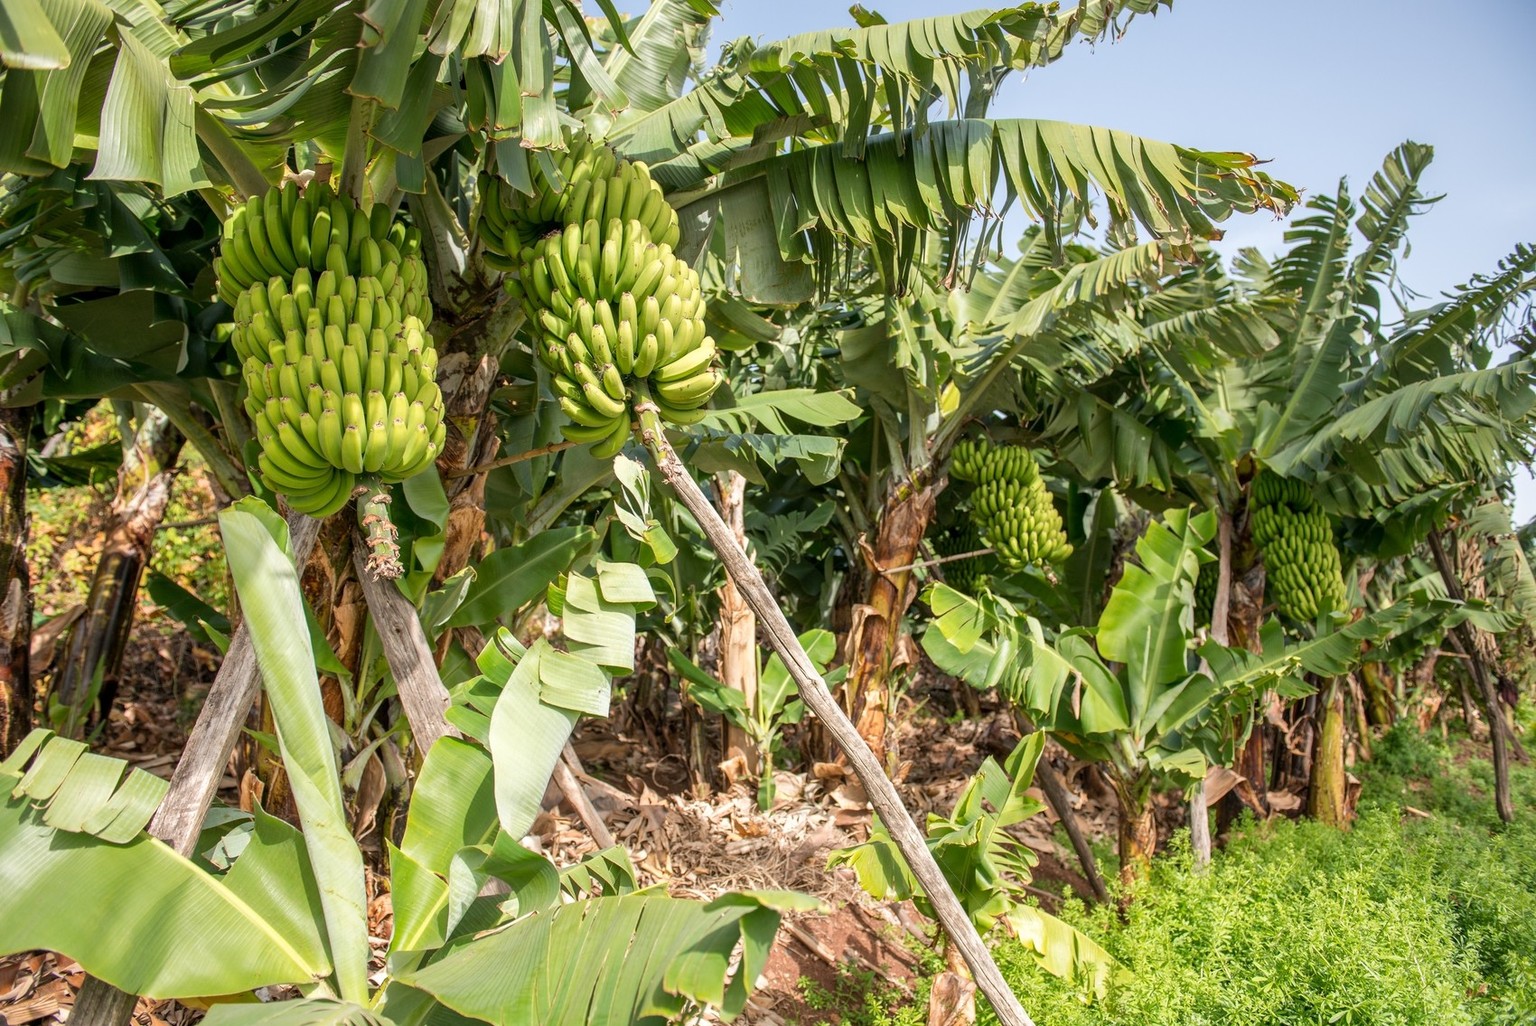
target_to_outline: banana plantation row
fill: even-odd
[[[1004,1024],[1031,1022],[993,963],[985,938],[1012,932],[1093,997],[1113,985],[1111,955],[1024,898],[1034,856],[1006,829],[1053,804],[1101,897],[1107,895],[1062,783],[1041,758],[1047,737],[1103,772],[1119,804],[1119,874],[1133,894],[1157,846],[1152,795],[1176,787],[1189,798],[1197,861],[1210,858],[1207,774],[1228,767],[1221,822],[1291,786],[1324,823],[1349,826],[1346,741],[1448,697],[1492,742],[1499,816],[1513,819],[1508,762],[1523,758],[1515,699],[1529,691],[1536,585],[1506,502],[1511,468],[1532,458],[1531,247],[1426,304],[1396,279],[1432,151],[1404,141],[1360,192],[1312,187],[1277,252],[1223,260],[1207,246],[1226,217],[1290,214],[1299,194],[1242,153],[1194,149],[1097,127],[986,116],[1001,80],[1123,30],[1158,0],[1018,7],[890,24],[855,7],[861,25],[764,44],[740,40],[704,68],[710,2],[658,0],[636,18],[566,0],[240,3],[28,0],[0,19],[1,569],[0,862],[26,870],[0,897],[0,951],[59,950],[91,973],[71,1022],[121,1024],[139,993],[192,999],[297,983],[298,1001],[214,1004],[212,1026],[304,1021],[658,1023],[701,1007],[736,1016],[760,976],[781,915],[815,904],[792,892],[730,892],[705,905],[642,888],[622,846],[563,867],[521,846],[579,718],[605,716],[641,658],[663,659],[689,713],[681,750],[701,786],[734,757],[770,805],[776,766],[842,759],[880,816],[867,841],[835,853],[877,898],[914,898],[946,936],[947,978],[973,980]],[[113,698],[137,592],[176,474],[194,462],[213,480],[236,608],[217,609],[183,587],[167,605],[225,655],[169,784],[87,748]],[[900,759],[894,720],[913,665],[911,638],[935,668],[1009,706],[1025,738],[1003,762],[986,761],[950,814],[917,826],[887,773]],[[26,501],[109,457],[117,488],[89,598],[33,694]],[[393,933],[383,974],[370,975],[363,855],[348,824],[342,767],[385,766]],[[209,816],[217,784],[254,708],[288,807]],[[54,439],[106,398],[123,426],[120,451],[67,454]],[[933,992],[963,1007],[968,985]]]

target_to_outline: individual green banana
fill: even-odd
[[[333,392],[326,392],[326,401],[317,424],[320,443],[318,450],[333,467],[343,468],[342,438],[345,426],[340,413],[339,395]]]
[[[601,370],[601,378],[604,389],[612,398],[622,401],[628,399],[628,391],[615,364],[610,362],[602,365]]]
[[[650,376],[654,369],[659,358],[659,341],[655,333],[647,333],[639,341],[633,367],[633,375],[638,378],[646,378]]]
[[[600,425],[594,426],[586,426],[574,423],[562,425],[561,429],[562,433],[567,440],[578,443],[596,443],[608,438],[614,431],[615,422],[624,422],[625,418],[621,415],[608,419]]]
[[[680,381],[658,382],[652,385],[656,395],[671,405],[684,408],[705,402],[718,387],[724,377],[717,368],[710,368],[692,377]]]
[[[624,414],[627,408],[624,402],[609,395],[599,383],[584,381],[581,385],[585,402],[597,412],[616,417]]]
[[[599,413],[584,402],[562,395],[557,398],[561,409],[571,421],[578,425],[586,427],[606,427],[611,426],[613,415]]]
[[[695,424],[701,421],[709,414],[710,410],[700,407],[688,409],[674,406],[656,397],[656,403],[659,415],[664,419],[672,423],[684,426]]]
[[[619,417],[615,422],[609,436],[593,445],[591,455],[598,459],[607,459],[616,456],[623,448],[631,433],[631,425],[626,417]]]
[[[693,377],[713,362],[716,352],[713,343],[706,339],[705,343],[700,345],[669,363],[656,368],[649,377],[659,383],[671,382]]]

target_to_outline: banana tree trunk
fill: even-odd
[[[1227,605],[1229,644],[1255,652],[1261,651],[1260,631],[1264,621],[1265,571],[1252,538],[1248,511],[1241,507],[1231,513],[1231,565],[1229,600]],[[1233,768],[1241,779],[1218,806],[1218,828],[1225,832],[1247,806],[1261,818],[1269,816],[1264,718],[1259,716],[1237,756]],[[1255,700],[1262,706],[1269,699],[1262,695]]]
[[[1494,694],[1500,697],[1495,706],[1502,723],[1506,744],[1513,759],[1523,764],[1531,761],[1523,747],[1513,722],[1514,705],[1518,697],[1518,690],[1511,680],[1497,641],[1492,633],[1472,623],[1467,623],[1478,661],[1493,687]],[[1483,539],[1463,533],[1456,536],[1456,561],[1467,597],[1474,601],[1487,601],[1488,592]]]
[[[1369,722],[1381,727],[1391,727],[1396,721],[1397,717],[1394,682],[1391,674],[1382,663],[1365,663],[1360,670],[1366,711]]]
[[[65,658],[52,679],[47,712],[55,730],[67,737],[80,737],[97,717],[104,717],[115,695],[123,656],[135,612],[139,584],[150,555],[154,535],[169,502],[184,437],[159,408],[148,407],[139,420],[139,426],[124,449],[124,458],[84,613],[71,627],[65,645]]]
[[[1495,801],[1497,813],[1503,822],[1512,822],[1515,815],[1509,780],[1509,756],[1506,744],[1507,725],[1495,686],[1469,625],[1463,622],[1452,629],[1468,658],[1472,676],[1478,688],[1488,722],[1495,775]],[[1450,596],[1459,601],[1465,601],[1465,594],[1459,577],[1438,532],[1429,533],[1428,542],[1439,572]]]
[[[733,580],[728,578],[719,591],[719,647],[718,676],[722,683],[742,695],[747,711],[755,710],[757,703],[758,677],[756,631],[756,618]],[[713,486],[721,514],[738,545],[745,551],[744,498],[746,479],[736,471],[728,471],[714,479]],[[741,758],[749,775],[755,778],[761,770],[758,748],[744,730],[727,721],[725,725],[725,755],[727,759]]]
[[[1118,833],[1118,851],[1120,863],[1120,877],[1122,884],[1129,888],[1149,875],[1157,840],[1155,813],[1151,800],[1150,778],[1145,776],[1127,779],[1111,769],[1110,774],[1113,791],[1116,796],[1119,814]]]
[[[1339,829],[1349,829],[1350,817],[1345,760],[1345,694],[1339,678],[1332,678],[1319,698],[1319,724],[1315,734],[1308,804],[1309,815],[1320,822]]]
[[[26,560],[27,523],[26,506],[26,448],[32,417],[32,408],[0,408],[0,758],[8,756],[31,730],[33,698],[29,657],[32,615],[29,567]]]
[[[1211,620],[1211,638],[1219,644],[1228,645],[1230,636],[1229,626],[1232,585],[1233,518],[1224,506],[1218,510],[1218,534],[1217,585],[1213,600]],[[1191,840],[1194,862],[1197,869],[1203,869],[1211,860],[1212,851],[1206,783],[1203,778],[1196,784],[1190,805]],[[1203,658],[1201,662],[1201,671],[1209,671]]]
[[[915,595],[911,567],[934,514],[941,483],[928,482],[921,485],[905,484],[893,491],[877,519],[874,549],[866,554],[872,565],[872,575],[863,606],[854,620],[850,651],[850,671],[843,692],[843,706],[856,723],[859,734],[883,765],[887,761],[892,693],[892,668],[900,640],[900,623]]]
[[[479,554],[485,523],[485,473],[462,473],[494,459],[500,444],[495,417],[488,404],[497,379],[497,359],[476,349],[456,349],[443,354],[438,377],[443,392],[448,429],[443,452],[438,465],[450,503],[442,556],[434,573],[434,587],[472,563]]]

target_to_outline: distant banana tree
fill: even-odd
[[[1209,766],[1228,763],[1252,726],[1253,697],[1268,690],[1293,697],[1312,691],[1303,675],[1338,676],[1354,664],[1364,641],[1386,637],[1406,620],[1409,606],[1401,603],[1351,623],[1338,615],[1313,639],[1290,645],[1273,619],[1262,631],[1258,653],[1197,640],[1192,617],[1193,591],[1204,548],[1215,534],[1215,515],[1172,510],[1148,526],[1096,624],[1047,636],[1040,622],[993,595],[975,599],[938,584],[924,595],[935,614],[922,643],[939,667],[979,688],[995,687],[1070,751],[1103,767],[1115,793],[1120,811],[1119,848],[1122,881],[1130,885],[1145,873],[1157,841],[1151,801],[1154,786],[1163,780],[1189,789],[1203,778]],[[1232,718],[1244,722],[1235,736],[1227,726]]]
[[[1149,509],[1195,501],[1227,520],[1220,552],[1228,567],[1231,636],[1238,645],[1257,647],[1265,608],[1265,566],[1252,539],[1249,485],[1261,468],[1307,482],[1330,515],[1350,521],[1355,554],[1393,556],[1413,546],[1454,507],[1468,505],[1528,451],[1536,426],[1536,401],[1526,383],[1533,372],[1529,280],[1536,267],[1536,251],[1521,245],[1492,273],[1475,277],[1437,306],[1415,310],[1411,294],[1396,295],[1399,255],[1414,218],[1436,202],[1420,188],[1434,151],[1409,141],[1390,152],[1356,204],[1343,181],[1333,194],[1317,194],[1286,234],[1287,249],[1272,263],[1253,251],[1242,253],[1229,273],[1211,252],[1163,288],[1149,293],[1099,325],[1094,336],[1132,341],[1132,355],[1107,374],[1058,391],[1046,411],[1045,440],[1087,481],[1110,482]],[[1266,772],[1262,733],[1255,732],[1237,767],[1254,783]],[[1313,761],[1322,790],[1343,777],[1342,746]],[[1322,717],[1330,738],[1342,738],[1342,700],[1331,693]],[[1385,311],[1394,300],[1403,312],[1394,322]]]

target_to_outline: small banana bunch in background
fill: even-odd
[[[480,231],[490,264],[518,272],[506,288],[520,301],[536,338],[534,351],[551,376],[551,386],[570,423],[562,427],[567,440],[593,444],[593,455],[603,459],[617,454],[630,435],[636,390],[643,390],[669,423],[696,424],[724,375],[717,365],[715,341],[705,334],[703,297],[697,273],[672,251],[679,236],[678,218],[644,164],[619,159],[609,148],[579,134],[571,137],[557,167],[563,181],[557,185],[537,171],[532,196],[516,191],[497,179],[483,178]]]
[[[1197,625],[1208,625],[1212,623],[1219,577],[1219,567],[1216,562],[1200,563],[1193,593],[1195,621]]]
[[[263,481],[298,511],[322,518],[343,508],[360,484],[386,484],[403,480],[427,468],[442,449],[445,431],[442,397],[435,380],[437,353],[427,329],[433,315],[416,231],[396,222],[384,204],[365,209],[321,185],[301,189],[291,181],[267,194],[250,197],[225,221],[220,255],[214,259],[218,295],[235,309],[231,342],[240,360],[248,394],[245,402],[260,445],[258,464]]]
[[[970,498],[970,516],[983,537],[1006,567],[1017,570],[1033,564],[1042,566],[1064,560],[1072,551],[1060,516],[1056,511],[1032,453],[1022,446],[994,446],[984,440],[965,439],[957,443],[951,457],[950,476],[976,483]]]
[[[1251,532],[1266,567],[1266,591],[1281,614],[1296,623],[1311,623],[1322,611],[1343,608],[1345,595],[1341,559],[1336,546],[1331,518],[1318,506],[1310,488],[1302,481],[1282,477],[1266,470],[1255,476],[1251,488]]]
[[[946,584],[966,594],[974,594],[979,587],[985,584],[988,577],[986,557],[975,556],[959,559],[950,558],[960,556],[983,549],[985,544],[973,520],[968,517],[963,517],[940,534],[933,547],[937,555],[950,560],[942,565],[942,575]]]

